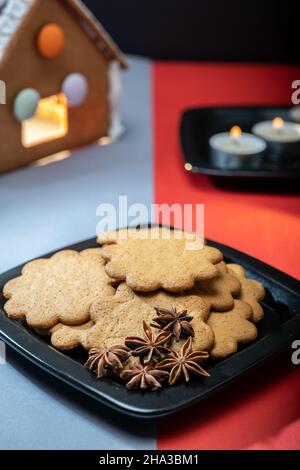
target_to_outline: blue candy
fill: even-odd
[[[16,97],[14,103],[14,114],[15,118],[19,121],[24,121],[31,118],[35,115],[39,100],[41,99],[40,94],[36,90],[31,88],[27,88],[22,90]]]

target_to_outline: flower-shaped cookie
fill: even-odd
[[[215,344],[210,353],[211,357],[215,359],[220,359],[236,352],[238,348],[238,343],[247,343],[253,340],[257,337],[257,330],[254,324],[250,320],[252,316],[252,310],[249,304],[246,303],[239,300],[234,300],[234,306],[229,312],[212,312],[209,317],[207,323],[211,328],[215,337]]]
[[[237,277],[230,272],[229,273],[225,263],[221,261],[216,267],[218,271],[218,275],[214,278],[210,280],[205,280],[196,284],[194,288],[191,291],[192,294],[199,296],[206,302],[209,308],[219,311],[226,311],[233,307],[235,297],[239,295],[241,290],[241,284]]]
[[[263,318],[264,314],[263,309],[259,302],[263,299],[265,295],[265,291],[263,285],[257,281],[247,278],[244,271],[243,267],[237,264],[228,264],[227,267],[229,272],[233,274],[241,283],[241,290],[238,299],[247,303],[251,306],[252,310],[252,319],[254,323],[259,322]]]
[[[10,281],[4,287],[4,296],[9,299],[4,308],[8,316],[14,318],[24,318],[31,327],[39,329],[48,329],[60,322],[71,325],[77,325],[89,320],[89,313],[90,307],[94,300],[114,293],[114,289],[110,284],[110,279],[104,271],[104,263],[100,253],[102,249],[91,249],[80,253],[69,250],[59,252],[48,259],[39,259],[31,262],[24,266],[21,276]]]
[[[222,255],[220,251],[214,248],[202,245],[200,239],[194,235],[179,231],[173,231],[155,228],[156,229],[141,229],[137,236],[118,239],[114,244],[113,236],[99,237],[98,242],[110,243],[102,248],[102,256],[107,262],[105,269],[108,275],[115,280],[123,281],[135,291],[146,292],[152,292],[160,288],[174,292],[191,289],[195,282],[213,278],[218,275],[218,269],[214,266],[222,260]]]
[[[88,350],[94,347],[109,347],[119,344],[124,344],[127,337],[144,337],[143,324],[144,321],[150,324],[157,315],[155,308],[144,300],[143,296],[138,295],[123,283],[118,288],[115,295],[111,295],[104,298],[100,298],[93,303],[90,310],[90,316],[93,324],[88,324],[81,327],[75,327],[63,325],[59,325],[53,329],[51,340],[52,344],[59,349],[70,349],[81,345]],[[212,346],[214,341],[214,337],[210,327],[202,320],[207,318],[208,314],[208,309],[205,303],[201,299],[195,300],[193,308],[189,310],[189,314],[193,317],[191,324],[194,330],[193,345],[194,349],[209,350]],[[159,293],[157,299],[153,299],[153,304],[161,303],[161,298]],[[175,305],[180,309],[184,308],[176,298]],[[162,331],[154,329],[155,334],[159,334]]]

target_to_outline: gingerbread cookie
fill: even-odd
[[[222,255],[220,251],[214,248],[201,245],[200,240],[194,235],[175,230],[175,231],[157,228],[140,230],[136,238],[132,235],[124,239],[119,239],[117,243],[105,245],[102,250],[102,256],[107,262],[105,269],[108,275],[116,280],[125,281],[127,285],[136,291],[151,292],[163,287],[167,291],[177,292],[190,289],[194,286],[195,282],[213,278],[218,275],[218,269],[214,266],[222,260]],[[103,243],[104,237],[99,237],[98,241]],[[108,238],[108,243],[113,243],[112,238]]]
[[[130,336],[142,337],[144,333],[143,328],[143,322],[152,323],[157,316],[157,312],[153,306],[143,300],[143,298],[136,294],[126,284],[121,284],[114,295],[99,299],[92,304],[90,311],[91,320],[95,325],[85,328],[75,328],[71,326],[62,325],[58,325],[52,335],[51,339],[52,345],[59,349],[68,349],[81,345],[88,350],[94,347],[100,347],[104,346],[109,347],[119,344],[124,344],[126,338]],[[200,298],[198,310],[195,308],[188,313],[193,317],[191,324],[194,330],[193,345],[194,349],[209,350],[212,346],[214,341],[214,337],[210,327],[201,319],[207,316],[207,307]],[[158,327],[155,331],[158,335],[160,331]]]
[[[108,232],[104,232],[102,233],[97,236],[97,242],[101,245],[108,245],[115,244],[119,241],[124,240],[129,238],[133,239],[138,238],[138,236],[142,237],[146,232],[148,229],[132,230],[134,229],[119,229],[121,230],[117,230]]]
[[[190,292],[190,293],[201,297],[206,302],[210,309],[213,309],[219,311],[225,311],[231,309],[234,303],[233,295],[236,297],[241,292],[241,284],[237,277],[228,271],[225,263],[221,261],[216,267],[218,271],[218,275],[214,278],[210,280],[205,280],[196,284],[194,288]]]
[[[175,310],[178,313],[186,311],[188,316],[192,317],[190,324],[195,334],[193,341],[193,348],[199,350],[209,350],[214,342],[214,337],[211,330],[206,328],[205,323],[210,313],[210,309],[206,302],[199,296],[186,293],[180,294],[174,293],[170,293],[160,290],[153,293],[137,293],[136,295],[141,298],[145,302],[151,306],[157,311],[161,309],[169,311]],[[175,341],[173,348],[181,347],[181,342],[177,345]]]
[[[253,340],[257,337],[257,330],[254,324],[250,320],[252,316],[252,310],[249,304],[239,300],[234,300],[234,306],[229,312],[220,313],[212,312],[209,317],[207,323],[211,328],[215,337],[215,344],[210,352],[211,358],[218,359],[224,358],[236,352],[238,348],[238,343],[247,343]]]
[[[187,240],[191,240],[195,239],[195,234],[189,232],[185,232],[179,229],[174,229],[170,227],[163,227],[153,226],[155,227],[133,228],[126,228],[118,230],[108,232],[104,232],[98,235],[97,242],[101,245],[109,245],[119,243],[123,241],[130,240],[155,240],[163,238],[167,240],[173,238],[174,236],[178,239],[184,238]],[[200,239],[203,246],[203,240],[199,238]]]
[[[110,284],[110,280],[104,270],[104,263],[100,254],[101,250],[87,250],[80,253],[69,250],[59,252],[48,259],[39,259],[31,262],[24,266],[21,276],[10,281],[4,287],[4,296],[9,299],[4,308],[8,316],[14,318],[24,318],[31,327],[44,330],[52,327],[59,322],[71,325],[77,325],[89,320],[89,310],[94,299],[114,293],[114,289]]]
[[[61,323],[58,324],[49,330],[48,331],[51,337],[51,341],[52,345],[62,350],[71,350],[77,347],[82,344],[85,349],[88,349],[88,346],[85,342],[85,337],[84,332],[90,330],[95,323],[91,320],[81,325],[75,326],[68,326]]]
[[[249,279],[246,277],[245,272],[242,266],[235,264],[228,264],[227,267],[230,273],[231,273],[240,281],[241,285],[241,291],[238,297],[238,299],[247,303],[251,306],[253,314],[252,315],[252,319],[255,323],[259,321],[263,318],[264,314],[263,309],[259,302],[263,299],[265,295],[265,291],[263,285],[255,280]]]
[[[189,310],[193,309],[195,303],[196,307],[199,311],[199,306],[203,300],[208,308],[204,308],[203,303],[201,309],[203,313],[203,318],[204,322],[212,308],[218,311],[226,311],[233,307],[234,300],[233,295],[236,296],[240,293],[241,285],[237,278],[228,272],[227,268],[224,262],[220,262],[216,267],[218,271],[218,275],[211,280],[197,283],[193,289],[180,293],[173,292],[173,293],[162,290],[146,293],[139,292],[138,295],[142,297],[144,301],[155,307],[159,305],[163,307],[167,307],[173,305]]]
[[[210,313],[210,309],[207,303],[200,297],[196,295],[190,294],[187,292],[181,293],[171,293],[161,290],[149,293],[136,293],[137,296],[154,308],[158,307],[167,308],[174,306],[178,310],[185,310],[185,309],[189,312],[197,312],[197,317],[202,321],[206,321]]]

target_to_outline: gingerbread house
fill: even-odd
[[[123,132],[118,109],[118,100],[120,93],[120,69],[125,69],[127,64],[120,51],[98,21],[80,0],[0,0],[0,78],[2,86],[2,96],[5,89],[6,95],[0,106],[0,172],[13,169],[49,155],[79,147],[100,140],[114,140]]]

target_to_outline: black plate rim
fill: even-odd
[[[282,325],[278,330],[266,336],[214,367],[214,374],[209,378],[203,380],[212,382],[209,389],[186,401],[178,399],[174,405],[171,400],[169,406],[162,408],[143,407],[130,403],[137,400],[155,397],[162,393],[177,397],[178,390],[184,391],[193,385],[180,384],[172,389],[166,389],[158,393],[145,395],[141,392],[128,392],[118,383],[107,381],[98,381],[83,366],[47,344],[38,337],[33,335],[26,329],[22,327],[18,321],[7,318],[2,311],[0,317],[0,337],[11,347],[26,358],[49,373],[92,398],[117,411],[139,418],[157,418],[171,414],[202,400],[234,380],[254,369],[284,349],[300,336],[300,308],[298,313]],[[282,286],[300,299],[300,282],[286,274],[246,254],[225,245],[208,240],[209,244],[222,250],[225,256],[244,266],[246,270],[251,269],[258,272],[269,281]],[[74,249],[80,251],[90,247],[98,247],[96,240],[92,238],[61,249]],[[0,275],[1,284],[16,275],[16,271],[21,269],[25,263]],[[58,250],[55,250],[42,257],[49,257]],[[225,368],[230,360],[230,374]],[[125,397],[126,400],[115,397],[117,391],[117,396]],[[241,361],[244,366],[241,371]],[[110,394],[113,389],[114,397]],[[202,385],[195,385],[197,389]]]
[[[184,157],[184,169],[188,172],[195,174],[202,174],[207,176],[227,178],[268,179],[272,180],[277,179],[285,179],[296,180],[300,178],[300,171],[284,170],[277,171],[265,170],[230,169],[227,170],[218,168],[208,167],[204,165],[199,165],[191,163],[188,159],[188,154],[186,146],[185,130],[191,115],[192,115],[196,112],[202,111],[219,110],[226,111],[245,109],[253,110],[270,109],[270,110],[280,108],[287,111],[292,108],[281,103],[280,103],[277,105],[275,104],[266,106],[261,104],[249,104],[234,106],[229,104],[220,106],[199,106],[185,109],[182,113],[179,126],[180,144],[182,153]],[[191,169],[186,170],[185,165],[191,165]]]

